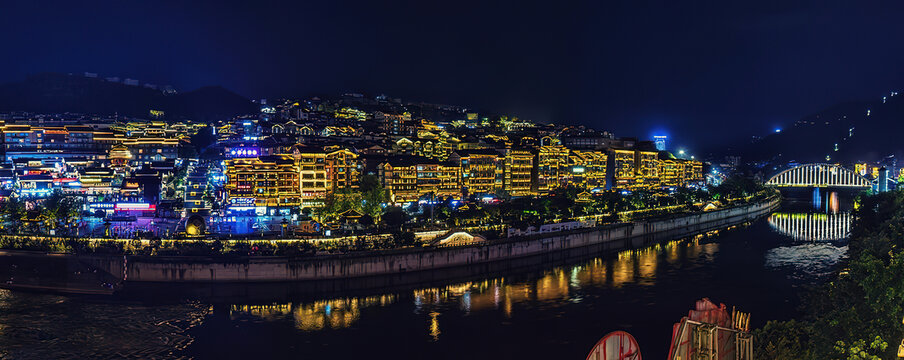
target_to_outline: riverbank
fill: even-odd
[[[904,326],[901,322],[904,315],[904,209],[904,192],[896,191],[861,197],[855,205],[854,218],[848,249],[848,263],[826,284],[810,291],[804,297],[803,317],[787,321],[771,321],[757,332],[757,358],[783,359],[892,359],[896,357],[899,345],[904,337]]]
[[[794,240],[776,231],[765,217],[737,227],[655,244],[645,248],[597,255],[589,258],[555,261],[499,272],[492,268],[475,275],[449,274],[454,280],[428,280],[434,274],[469,270],[468,266],[420,273],[426,283],[351,290],[370,278],[317,282],[277,283],[186,283],[127,286],[114,296],[87,297],[0,290],[0,321],[8,326],[0,336],[0,347],[46,358],[83,358],[113,352],[125,357],[246,357],[283,358],[305,354],[330,354],[337,359],[382,356],[443,358],[463,348],[481,348],[470,357],[477,359],[524,358],[582,358],[601,335],[614,330],[628,330],[640,343],[644,354],[651,358],[666,358],[673,323],[701,296],[730,303],[753,313],[751,327],[761,328],[767,319],[789,319],[799,316],[795,300],[807,285],[824,281],[810,277],[810,265],[772,266],[773,249],[796,249]],[[109,328],[119,340],[112,351],[107,337],[94,341],[79,334]],[[173,342],[183,338],[192,344],[184,349]],[[374,278],[414,277],[419,273]],[[259,344],[251,350],[242,350],[246,343]],[[800,249],[803,257],[810,253]]]
[[[349,255],[329,255],[299,258],[283,257],[242,257],[228,258],[165,256],[83,255],[59,254],[44,256],[34,252],[10,251],[0,252],[0,263],[5,269],[24,258],[34,266],[38,266],[42,258],[56,264],[42,267],[62,270],[69,273],[98,274],[96,280],[86,279],[74,281],[67,275],[56,284],[63,284],[63,291],[74,291],[94,281],[113,292],[127,284],[146,283],[256,283],[279,282],[315,282],[327,280],[339,280],[361,282],[360,286],[384,286],[388,280],[420,281],[425,276],[413,274],[449,273],[453,275],[462,273],[455,269],[499,270],[545,261],[543,257],[564,258],[583,257],[621,250],[642,247],[661,242],[744,223],[767,214],[779,206],[778,197],[764,201],[715,211],[695,213],[641,222],[617,224],[594,228],[508,239],[476,245],[435,248],[414,248]],[[15,279],[0,286],[15,289],[23,281]]]

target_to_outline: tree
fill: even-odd
[[[366,190],[363,189],[361,210],[362,214],[371,216],[375,222],[379,222],[380,217],[383,211],[383,207],[382,204],[388,199],[388,192],[379,184],[371,186]]]
[[[77,198],[68,197],[59,192],[54,192],[47,198],[42,201],[41,214],[44,220],[45,226],[51,230],[55,230],[60,225],[68,225],[71,221],[79,216],[80,202]]]
[[[408,220],[408,216],[404,210],[398,207],[388,207],[382,216],[382,220],[384,224],[388,227],[393,228],[398,228],[400,231],[402,227]]]
[[[17,198],[11,197],[0,203],[0,212],[2,215],[5,223],[9,224],[11,229],[17,229],[21,224],[22,219],[25,215],[26,212],[24,203]]]
[[[417,244],[417,240],[415,234],[409,231],[401,231],[392,233],[393,247],[402,247],[413,246]]]

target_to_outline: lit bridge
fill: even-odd
[[[841,188],[869,188],[872,184],[868,179],[851,170],[842,167],[838,165],[828,164],[806,164],[782,171],[771,178],[766,183],[767,186],[781,187],[809,187],[822,188],[826,187]]]
[[[771,227],[781,233],[799,241],[838,241],[844,239],[849,235],[851,224],[851,213],[822,214],[814,213],[775,213],[769,216],[768,221]]]

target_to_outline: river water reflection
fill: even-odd
[[[519,359],[529,358],[582,359],[595,341],[608,332],[621,329],[633,333],[647,358],[665,358],[672,324],[684,316],[697,298],[708,297],[752,313],[754,328],[771,319],[784,319],[797,315],[798,295],[806,286],[824,281],[844,256],[850,217],[844,211],[804,210],[793,205],[747,226],[566,265],[540,269],[513,276],[489,276],[478,281],[452,282],[440,286],[351,297],[338,296],[282,303],[224,304],[189,302],[173,305],[102,303],[65,297],[0,291],[0,357],[27,358],[94,357],[104,354],[111,357],[278,358],[442,358]]]

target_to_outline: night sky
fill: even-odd
[[[465,105],[547,122],[584,124],[625,136],[648,137],[658,130],[670,134],[678,145],[700,148],[705,142],[718,144],[767,132],[840,101],[877,99],[888,91],[904,88],[904,6],[856,1],[757,1],[747,5],[674,1],[575,2],[473,1],[355,1],[276,2],[120,1],[21,1],[0,5],[0,82],[19,81],[29,74],[44,72],[94,72],[189,90],[205,85],[221,85],[250,98],[338,95],[344,92],[383,93],[411,100]]]

